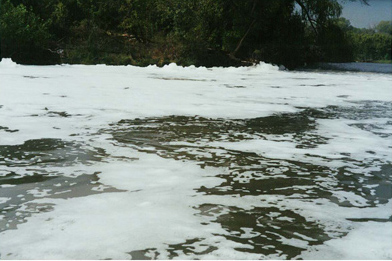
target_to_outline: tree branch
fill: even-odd
[[[236,48],[230,55],[230,56],[235,57],[235,55],[238,51],[242,45],[243,42],[245,38],[246,38],[254,24],[255,24],[256,20],[254,19],[250,25],[247,31],[241,39],[238,44]]]
[[[305,13],[309,21],[312,28],[316,34],[317,36],[318,32],[313,22],[313,20],[310,15],[309,12],[306,7],[300,0],[296,0],[296,2],[302,9]]]
[[[230,54],[231,59],[232,58],[235,58],[236,53],[237,53],[241,46],[242,46],[243,42],[249,33],[251,29],[256,22],[256,19],[253,19],[252,23],[251,23],[246,32],[237,45],[236,49]],[[252,9],[250,15],[251,16],[252,16],[256,8],[257,0],[254,0],[253,3]]]

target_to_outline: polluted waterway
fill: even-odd
[[[69,142],[65,142],[59,139],[40,139],[38,140],[29,140],[20,145],[0,145],[0,170],[2,175],[0,177],[0,198],[4,198],[9,199],[5,202],[0,202],[0,207],[2,218],[0,221],[0,231],[17,228],[17,224],[25,222],[26,217],[31,216],[32,213],[37,213],[50,210],[53,204],[39,204],[31,202],[35,199],[44,197],[59,198],[80,197],[103,192],[107,192],[120,191],[100,184],[96,173],[84,173],[83,170],[74,169],[65,175],[61,170],[79,164],[84,164],[91,165],[95,161],[100,161],[106,155],[102,149],[86,149],[80,144]],[[4,169],[1,167],[8,167]]]
[[[316,119],[337,119],[341,118],[361,120],[380,118],[392,113],[392,103],[374,103],[367,101],[356,107],[341,108],[337,107],[329,107],[318,109],[307,108],[298,113],[282,114],[259,118],[234,120],[210,119],[199,117],[174,116],[128,120],[122,120],[108,129],[119,146],[129,146],[142,152],[155,154],[161,157],[184,161],[195,161],[202,169],[206,166],[225,169],[219,176],[224,181],[219,185],[211,188],[201,187],[196,190],[200,194],[225,196],[232,195],[247,196],[276,195],[305,200],[320,199],[324,198],[343,208],[354,207],[372,207],[387,203],[392,197],[392,161],[376,159],[358,160],[346,154],[335,160],[342,162],[339,167],[332,168],[294,160],[268,158],[256,153],[223,148],[221,143],[213,144],[220,141],[238,142],[256,139],[268,140],[270,134],[276,139],[288,136],[298,149],[314,148],[328,142],[328,138],[316,134],[317,126]],[[198,215],[208,217],[209,222],[217,223],[230,235],[223,235],[229,240],[254,247],[250,249],[246,248],[239,248],[235,250],[251,253],[280,256],[291,259],[297,256],[309,245],[318,245],[332,238],[324,230],[323,225],[308,221],[302,216],[293,211],[274,207],[243,209],[238,206],[228,206],[204,204],[193,207],[199,211]],[[212,252],[217,249],[211,244],[203,253],[197,253],[195,245],[200,244],[201,239],[196,238],[191,242],[187,241],[177,246],[168,245],[169,258],[179,257],[175,252],[191,253],[195,256]],[[155,249],[131,252],[132,258],[141,259],[159,258],[159,252]],[[379,125],[375,128],[369,125],[366,129],[362,123],[351,125],[374,133],[383,137],[391,135],[379,131],[391,124],[389,120],[385,126]],[[381,169],[367,173],[352,171],[353,166],[364,169],[374,167]],[[294,246],[283,242],[282,238],[306,242],[299,246]],[[339,192],[352,193],[353,200],[340,195]],[[390,218],[375,220],[381,222],[392,222],[392,214]],[[317,155],[311,155],[327,161],[330,159]],[[369,221],[369,219],[355,219],[351,221]],[[369,150],[369,156],[374,154]],[[342,231],[341,236],[347,234]]]
[[[363,198],[366,202],[366,206],[373,206],[378,203],[387,203],[392,196],[392,166],[390,160],[373,157],[374,151],[367,151],[370,157],[359,160],[342,153],[341,157],[334,160],[342,162],[338,168],[330,168],[296,160],[278,159],[272,159],[256,153],[224,148],[224,143],[218,142],[238,142],[257,139],[269,140],[268,134],[273,135],[273,139],[279,140],[283,137],[288,136],[297,149],[315,148],[328,142],[328,138],[317,134],[317,119],[340,118],[357,119],[364,120],[392,114],[392,103],[372,104],[365,102],[358,107],[345,108],[329,107],[321,109],[305,109],[299,113],[283,114],[253,119],[239,120],[210,119],[198,117],[175,116],[129,120],[121,120],[109,130],[120,146],[129,146],[143,152],[156,154],[162,157],[185,161],[195,161],[202,169],[206,166],[221,168],[226,168],[229,172],[219,176],[227,180],[220,185],[211,189],[201,188],[197,190],[207,194],[216,194],[220,195],[233,194],[246,195],[273,194],[292,195],[300,193],[306,198],[327,198],[344,206],[354,206],[349,201],[339,202],[332,191],[349,191]],[[383,132],[383,125],[374,126],[359,123],[352,126],[371,132],[386,138],[392,135]],[[369,171],[368,175],[351,171],[352,167],[361,168],[377,167],[379,171]],[[308,155],[327,161],[331,159],[318,155]],[[392,126],[392,122],[388,121],[384,127]],[[331,186],[324,186],[327,182]]]
[[[0,97],[0,258],[8,259],[316,259],[391,258],[392,198],[392,101],[388,97],[391,77],[362,73],[348,74],[340,73],[280,72],[273,66],[263,64],[249,68],[184,68],[173,65],[162,68],[64,66],[47,68],[51,73],[43,71],[41,67],[27,67],[15,65],[18,70],[4,67],[0,74],[4,81],[5,98]],[[53,82],[60,83],[69,89],[53,88]],[[357,244],[368,244],[368,248],[356,249]],[[15,87],[23,90],[26,95],[14,92]]]

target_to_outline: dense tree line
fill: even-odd
[[[151,63],[160,65],[171,62],[187,65],[233,65],[261,60],[293,67],[317,61],[349,61],[353,59],[353,54],[350,36],[339,23],[341,8],[337,0],[153,0],[0,0],[0,36],[2,57],[12,57],[16,62],[33,64],[72,63],[88,63],[127,64],[146,65]]]
[[[355,61],[363,61],[367,62],[372,61],[384,61],[386,62],[391,60],[392,34],[392,21],[382,21],[377,25],[372,28],[365,29],[361,29],[353,27],[348,20],[340,17],[337,21],[338,25],[346,35],[349,40],[351,55]]]

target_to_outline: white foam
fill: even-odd
[[[0,62],[0,68],[14,68],[18,66],[18,64],[14,62],[13,62],[11,58],[2,58],[2,60]]]
[[[5,203],[11,199],[12,198],[0,197],[0,204],[1,204]]]
[[[152,154],[138,152],[130,148],[117,146],[108,134],[100,134],[102,129],[123,119],[177,115],[193,116],[197,115],[209,118],[240,119],[269,116],[275,113],[300,112],[300,107],[353,106],[353,102],[367,100],[391,102],[392,92],[392,77],[388,75],[337,73],[333,74],[279,71],[278,67],[262,63],[253,67],[225,68],[183,67],[171,64],[161,68],[154,66],[143,68],[132,66],[101,66],[68,65],[43,67],[17,65],[10,60],[2,59],[0,74],[0,125],[18,132],[0,131],[0,145],[22,144],[28,139],[53,138],[79,142],[102,148],[110,155],[91,165],[76,164],[65,167],[54,166],[50,169],[67,177],[97,172],[102,186],[96,186],[96,191],[111,187],[122,191],[69,199],[47,198],[48,190],[31,188],[29,196],[34,196],[36,200],[21,204],[20,212],[28,210],[28,203],[41,204],[54,204],[52,211],[35,213],[16,229],[0,233],[0,252],[3,259],[102,259],[106,258],[129,259],[131,251],[156,248],[160,259],[169,258],[167,244],[179,244],[198,237],[201,241],[193,244],[198,252],[204,252],[206,245],[217,246],[217,250],[201,255],[178,252],[178,258],[229,259],[252,259],[285,258],[285,255],[265,255],[240,252],[237,248],[252,248],[252,245],[236,243],[224,237],[228,233],[219,223],[213,222],[215,216],[200,216],[197,206],[209,204],[225,207],[237,206],[245,210],[274,207],[295,212],[310,222],[318,222],[333,239],[319,247],[308,247],[306,235],[298,235],[299,239],[281,238],[287,245],[308,248],[303,257],[318,259],[321,253],[331,253],[330,257],[347,258],[358,257],[357,252],[371,258],[391,258],[385,246],[391,236],[388,224],[371,223],[360,226],[346,218],[389,218],[391,214],[391,203],[369,208],[363,198],[352,193],[333,191],[332,195],[339,201],[348,201],[358,207],[344,208],[324,198],[305,198],[300,193],[289,196],[277,195],[240,196],[236,195],[216,196],[195,192],[202,187],[211,188],[224,182],[216,176],[228,174],[228,168],[201,168],[194,162],[160,158]],[[374,159],[387,163],[391,156],[391,140],[350,125],[362,121],[339,119],[318,119],[313,134],[330,138],[327,142],[311,149],[299,149],[292,136],[265,135],[265,140],[248,134],[250,140],[237,142],[199,142],[196,148],[182,151],[207,157],[213,152],[223,156],[228,149],[256,153],[265,157],[282,161],[282,166],[268,169],[266,175],[257,178],[266,179],[268,175],[285,176],[284,160],[292,160],[335,168],[348,165],[355,171],[364,175],[379,168],[372,166],[366,169],[344,162],[342,153],[350,153],[352,159],[366,163]],[[5,175],[11,171],[28,175],[40,170],[40,166],[1,167],[0,171]],[[355,244],[368,244],[367,234],[372,226],[379,236],[370,236],[372,249],[354,249]],[[246,182],[253,178],[250,172],[241,177],[234,177],[235,182]],[[327,187],[336,183],[336,179],[332,176],[321,181]],[[70,117],[48,114],[49,111],[69,113]],[[372,119],[372,123],[384,125],[388,119]],[[243,237],[254,235],[255,231],[245,228]],[[312,190],[312,186],[298,186],[294,189]],[[210,149],[198,152],[197,147],[206,146]],[[183,142],[172,142],[171,145],[190,145]],[[0,198],[0,203],[8,203],[8,198]],[[339,238],[351,229],[347,237]],[[291,218],[277,217],[284,221]],[[370,155],[367,150],[375,152]]]
[[[371,260],[375,259],[382,260],[388,260],[392,259],[392,236],[391,238],[392,224],[389,222],[385,223],[371,222],[359,223],[355,228],[345,236],[341,238],[331,240],[326,242],[320,246],[313,246],[309,248],[309,250],[302,253],[300,257],[304,259],[313,259],[317,257],[328,260],[340,260],[344,259],[357,260]]]

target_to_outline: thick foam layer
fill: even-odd
[[[3,68],[10,67],[8,68],[13,68],[19,66],[14,62],[13,62],[11,58],[2,58],[0,62],[0,67]]]
[[[167,259],[238,259],[335,258],[339,259],[366,258],[391,258],[390,240],[392,228],[391,123],[392,99],[392,76],[360,73],[320,73],[279,71],[278,67],[262,63],[254,67],[225,68],[183,67],[171,64],[161,68],[156,67],[63,65],[42,67],[17,65],[3,58],[0,71],[0,244],[0,254],[2,259],[130,259],[152,258]],[[356,249],[364,244],[372,247]]]

